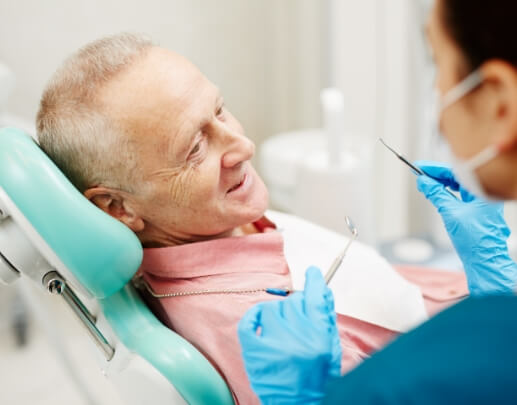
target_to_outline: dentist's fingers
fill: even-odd
[[[462,187],[460,187],[460,193],[462,200],[463,201],[468,203],[473,201],[477,198],[473,195],[467,190]]]
[[[428,176],[450,188],[456,191],[459,191],[460,186],[455,177],[450,167],[447,165],[440,162],[426,161],[418,161],[414,163]]]
[[[295,292],[285,299],[281,301],[278,307],[280,312],[280,317],[285,320],[286,327],[291,327],[290,323],[295,319],[301,319],[304,315],[304,294],[301,292]]]
[[[445,186],[437,181],[425,176],[417,176],[417,186],[418,190],[424,194],[425,196],[439,211],[445,207],[459,202],[460,201],[447,192]]]
[[[331,325],[336,325],[337,323],[337,315],[335,311],[334,298],[332,291],[332,290],[328,289],[326,294],[325,295],[325,299],[327,306],[327,310],[329,318]]]
[[[239,322],[238,325],[238,335],[242,345],[243,340],[246,340],[258,337],[257,330],[263,326],[261,321],[263,308],[263,304],[257,304],[248,310]]]
[[[283,316],[285,303],[289,298],[285,300],[271,301],[260,304],[262,306],[260,320],[260,336],[264,338],[272,336],[277,338],[285,332],[286,320]]]
[[[306,272],[306,276],[304,293],[305,299],[305,312],[308,318],[314,323],[318,323],[322,320],[328,320],[329,312],[329,303],[328,296],[333,294],[327,286],[320,270],[315,267],[309,267]]]

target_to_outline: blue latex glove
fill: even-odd
[[[305,290],[293,294],[284,300],[267,302],[256,305],[247,312],[239,323],[238,331],[246,370],[252,387],[263,404],[319,404],[324,396],[324,388],[330,376],[340,376],[341,358],[341,347],[336,322],[336,317],[332,292],[326,285],[319,269],[312,267],[306,271]]]
[[[503,203],[490,203],[476,197],[461,187],[448,166],[435,162],[417,162],[416,164],[428,175],[434,177],[437,181],[425,176],[417,176],[417,187],[431,202],[438,209],[450,238],[465,268],[469,289],[472,295],[480,295],[492,293],[511,293],[515,288],[517,277],[517,264],[510,258],[507,246],[507,240],[511,232],[503,218]],[[460,193],[462,199],[456,199],[446,192],[444,185]]]

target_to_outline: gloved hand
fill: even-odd
[[[469,288],[471,295],[482,295],[492,293],[510,293],[515,289],[517,278],[517,265],[509,256],[507,241],[510,231],[503,217],[503,203],[489,203],[472,195],[456,181],[450,168],[440,163],[434,162],[417,162],[416,164],[427,174],[438,180],[438,182],[426,176],[417,176],[417,187],[431,202],[438,209],[450,238],[463,263],[466,273]],[[446,192],[444,185],[460,193],[462,199],[456,199]]]
[[[247,312],[239,323],[238,332],[246,370],[252,387],[263,404],[319,404],[324,395],[324,387],[330,376],[340,376],[341,356],[341,347],[336,322],[336,317],[332,292],[326,285],[319,269],[312,267],[307,270],[304,291],[295,293],[283,300],[266,302],[256,305]]]

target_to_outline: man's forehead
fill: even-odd
[[[164,48],[156,47],[152,47],[140,62],[147,71],[152,71],[156,74],[161,75],[168,75],[172,71],[179,75],[191,76],[194,77],[199,76],[204,77],[195,65],[183,56],[173,51]]]
[[[213,110],[219,96],[219,90],[189,61],[181,55],[162,48],[151,48],[145,56],[135,62],[124,72],[107,84],[102,98],[107,112],[124,127],[134,143],[149,142],[152,135],[153,143],[160,144],[163,151],[174,149],[177,153],[189,146],[188,138]]]
[[[151,92],[156,95],[160,93],[169,97],[181,97],[187,90],[203,85],[205,86],[210,84],[207,78],[200,72],[198,68],[185,58],[177,53],[161,48],[156,47],[150,49],[148,53],[134,61],[128,68],[110,82],[107,87],[114,87],[119,91],[126,92],[138,95]]]
[[[193,102],[198,102],[205,97],[210,97],[210,93],[217,94],[217,89],[192,63],[182,56],[174,52],[161,48],[154,47],[146,55],[136,61],[126,70],[109,82],[101,92],[101,99],[105,106],[116,116],[131,120],[137,116],[147,120],[160,119],[164,116],[183,115],[188,106]]]

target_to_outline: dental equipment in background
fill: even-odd
[[[343,250],[336,258],[327,272],[324,278],[327,286],[331,280],[340,266],[349,248],[353,241],[357,238],[358,234],[357,229],[350,218],[346,215],[345,221],[349,230],[352,235],[347,244]]]
[[[426,176],[433,179],[437,181],[439,181],[439,180],[428,174],[413,164],[402,155],[401,154],[397,152],[385,142],[382,138],[378,138],[380,142],[400,160],[408,166],[409,166],[414,173],[415,174],[419,176]],[[445,187],[445,190],[452,196],[456,199],[458,199],[458,198],[449,188]]]

